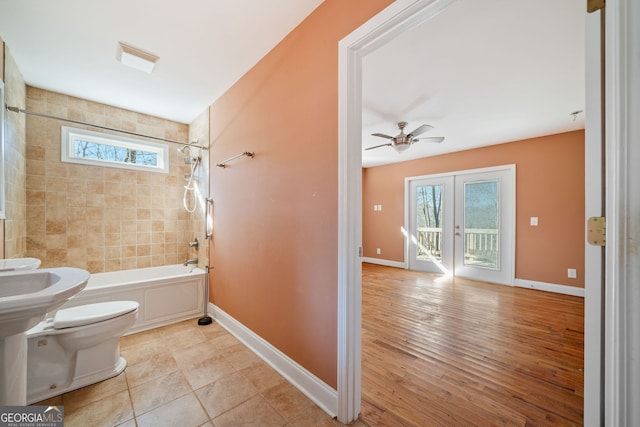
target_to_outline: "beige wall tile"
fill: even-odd
[[[22,174],[10,170],[11,176],[23,184],[13,187],[22,188],[7,205],[25,211],[20,214],[22,225],[7,220],[8,237],[23,241],[9,244],[9,256],[37,256],[42,259],[42,267],[56,266],[65,264],[84,267],[93,273],[181,262],[190,255],[188,244],[202,227],[199,213],[189,214],[182,208],[183,174],[189,172],[189,165],[185,165],[180,154],[171,147],[170,174],[149,173],[110,168],[63,163],[60,160],[60,122],[37,117],[15,116],[25,124],[16,123],[14,127],[19,131],[22,125],[25,135],[14,137],[14,144],[22,157]],[[20,84],[22,84],[22,103],[34,111],[101,124],[155,136],[187,141],[191,136],[189,126],[174,122],[24,85],[20,77],[13,77],[19,81],[15,104],[20,104]],[[208,112],[204,112],[197,121],[196,132],[201,135],[208,134]],[[19,247],[24,247],[22,254],[15,253]]]

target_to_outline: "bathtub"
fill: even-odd
[[[99,302],[123,300],[137,301],[140,305],[138,318],[132,329],[126,334],[130,334],[184,320],[202,316],[204,308],[204,301],[205,271],[196,267],[190,266],[186,267],[181,264],[92,274],[86,287],[57,310],[76,306]],[[47,315],[52,316],[55,311]]]

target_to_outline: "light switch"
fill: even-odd
[[[382,211],[382,205],[380,205],[382,204],[378,205],[378,211]]]
[[[533,226],[538,226],[538,217],[531,217],[530,220],[530,225]]]

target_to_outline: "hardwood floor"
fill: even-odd
[[[573,426],[583,424],[583,342],[584,298],[458,279],[444,279],[436,275],[363,263],[362,368],[362,420],[372,426],[544,426],[548,425]]]

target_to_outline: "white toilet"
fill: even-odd
[[[132,327],[138,316],[139,303],[132,301],[112,301],[74,307],[57,311],[54,316],[46,319],[25,333],[28,341],[27,360],[27,403],[30,404],[113,377],[121,373],[126,368],[126,360],[120,356],[119,339]]]
[[[9,259],[0,259],[0,273],[7,272],[11,272],[19,270],[31,270],[36,269],[41,265],[41,260],[36,258],[11,258]]]

